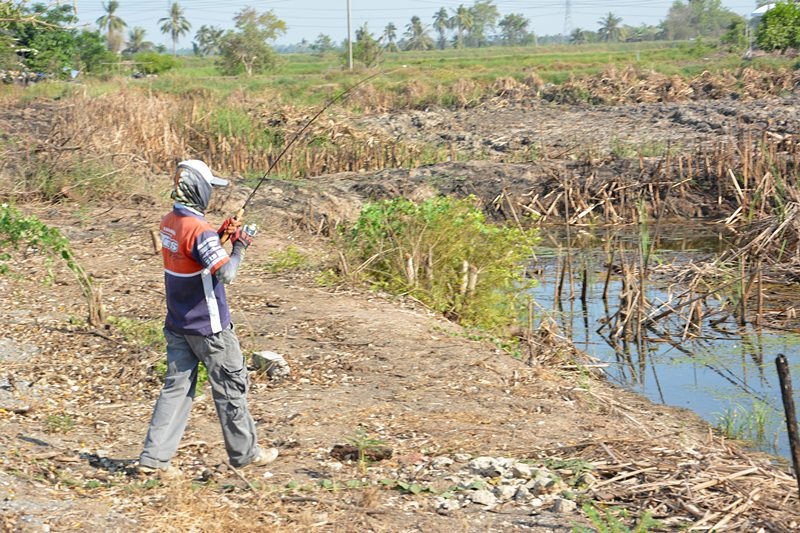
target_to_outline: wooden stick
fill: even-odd
[[[248,489],[252,489],[254,488],[251,482],[245,477],[234,467],[228,462],[226,460],[225,464],[240,480],[244,481]]]
[[[784,406],[791,453],[798,486],[798,493],[800,496],[800,438],[798,435],[798,427],[795,409],[789,366],[785,355],[780,354],[776,359],[776,364],[781,388],[782,398]]]
[[[756,324],[759,328],[763,325],[764,304],[763,281],[763,277],[762,264],[760,259],[757,265],[757,288],[758,294],[757,309]]]
[[[503,195],[511,211],[513,217],[519,229],[523,231],[523,226],[515,208],[512,200],[504,189]]]
[[[600,487],[635,476],[640,474],[655,471],[659,469],[656,467],[647,467],[634,471],[621,474],[609,479],[599,483],[595,484],[592,488],[594,490]]]
[[[612,273],[614,254],[614,249],[609,247],[609,249],[607,252],[607,262],[608,260],[607,268],[602,296],[603,301],[607,301],[608,297],[608,292]]]
[[[718,484],[747,475],[757,472],[759,469],[756,467],[752,467],[734,473],[724,477],[707,481],[694,486],[692,489],[693,491],[697,491],[712,487]]]
[[[159,233],[155,230],[151,230],[151,236],[153,248],[153,253],[158,254],[161,252],[162,244]]]

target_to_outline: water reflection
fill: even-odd
[[[687,311],[680,322],[675,314],[666,319],[620,332],[621,316],[634,315],[629,325],[642,319],[630,297],[632,286],[621,273],[633,265],[642,264],[642,235],[633,227],[591,234],[574,228],[549,230],[543,237],[543,246],[538,253],[531,270],[539,283],[532,293],[539,310],[536,314],[538,321],[551,317],[574,344],[606,365],[608,378],[659,403],[691,409],[710,422],[736,435],[757,440],[759,448],[788,457],[788,444],[775,362],[778,353],[787,354],[797,390],[800,390],[800,361],[796,353],[800,335],[762,331],[748,325],[743,328],[730,318],[699,314],[691,321]],[[681,264],[708,257],[728,246],[731,239],[715,226],[672,226],[647,236],[652,264]],[[637,298],[655,307],[667,302],[682,288],[645,270],[649,278]]]

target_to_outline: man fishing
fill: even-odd
[[[233,280],[255,233],[255,226],[241,226],[237,218],[228,218],[216,232],[204,216],[214,186],[227,186],[228,182],[215,176],[203,161],[187,160],[178,164],[172,198],[175,202],[173,210],[162,219],[160,230],[164,265],[167,309],[164,331],[167,343],[167,371],[164,384],[156,403],[139,461],[139,471],[159,474],[165,477],[179,477],[180,471],[171,464],[186,426],[196,391],[198,363],[202,362],[206,368],[230,464],[235,468],[267,465],[278,457],[276,448],[260,449],[257,443],[256,427],[247,407],[248,371],[232,324],[224,286]],[[229,256],[221,242],[229,237],[232,243],[232,252]]]

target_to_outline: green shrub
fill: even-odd
[[[577,526],[572,530],[576,533],[591,532],[596,531],[602,533],[646,533],[654,529],[659,529],[663,528],[663,524],[653,518],[651,512],[647,511],[638,517],[631,517],[629,512],[625,509],[616,507],[600,509],[591,502],[587,502],[582,505],[582,509],[588,519],[594,528],[593,529]],[[630,528],[626,523],[631,523]]]
[[[401,198],[366,204],[353,227],[345,231],[345,244],[350,262],[362,264],[356,271],[381,289],[397,294],[410,294],[430,307],[463,324],[489,330],[499,329],[515,321],[519,311],[516,296],[533,283],[522,276],[522,263],[529,258],[538,239],[536,230],[499,226],[488,223],[473,197],[462,199],[439,197],[416,203]]]
[[[46,417],[44,421],[44,425],[47,431],[53,433],[61,432],[62,433],[66,433],[73,429],[75,425],[75,421],[67,414],[53,414]]]
[[[3,203],[0,207],[0,275],[5,274],[9,269],[7,262],[12,259],[10,251],[29,248],[34,249],[42,255],[48,264],[52,264],[54,258],[62,259],[75,277],[87,301],[89,314],[88,323],[94,326],[100,325],[104,320],[102,307],[99,294],[95,291],[92,280],[83,268],[76,260],[71,250],[69,240],[61,234],[58,229],[47,225],[33,215],[26,216],[12,206]]]
[[[309,258],[293,245],[290,245],[281,250],[277,250],[269,253],[269,257],[265,264],[265,269],[271,273],[278,273],[286,271],[294,271],[306,269],[309,265]]]
[[[228,139],[234,138],[243,143],[250,149],[267,149],[271,147],[281,145],[284,141],[282,132],[278,130],[256,123],[245,108],[235,105],[226,104],[213,107],[208,115],[207,129],[209,133]]]
[[[128,177],[120,177],[121,171],[110,162],[104,161],[60,161],[58,166],[48,159],[46,154],[39,157],[32,157],[22,173],[22,182],[27,193],[38,197],[46,201],[58,201],[68,198],[81,202],[86,202],[110,199],[129,190],[133,181]]]
[[[156,52],[142,52],[134,55],[133,59],[137,64],[140,71],[145,74],[159,74],[180,66],[180,61],[176,58],[170,55],[160,54]]]
[[[789,48],[798,46],[800,42],[800,7],[793,2],[779,2],[764,14],[756,35],[756,40],[759,47],[768,51],[779,50],[783,53]]]
[[[134,343],[140,346],[159,351],[164,351],[166,348],[166,343],[162,331],[164,322],[156,320],[147,320],[123,317],[110,316],[107,321],[116,328],[124,336],[127,341]]]

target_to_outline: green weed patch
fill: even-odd
[[[103,312],[99,296],[95,291],[91,278],[77,261],[72,253],[68,239],[62,235],[58,229],[47,225],[33,215],[24,215],[14,207],[3,203],[0,207],[0,251],[0,275],[7,273],[9,269],[8,263],[12,258],[10,251],[22,249],[33,249],[42,255],[48,264],[52,264],[55,259],[63,260],[78,282],[83,294],[87,300],[89,311],[88,321],[90,325],[100,325],[104,320]]]
[[[416,203],[400,198],[365,205],[356,223],[344,234],[350,273],[360,276],[377,288],[396,294],[411,295],[430,307],[463,324],[487,330],[499,330],[515,321],[522,306],[517,297],[534,283],[522,275],[522,263],[531,256],[538,237],[537,230],[493,225],[486,221],[474,198],[459,199],[440,197]]]

